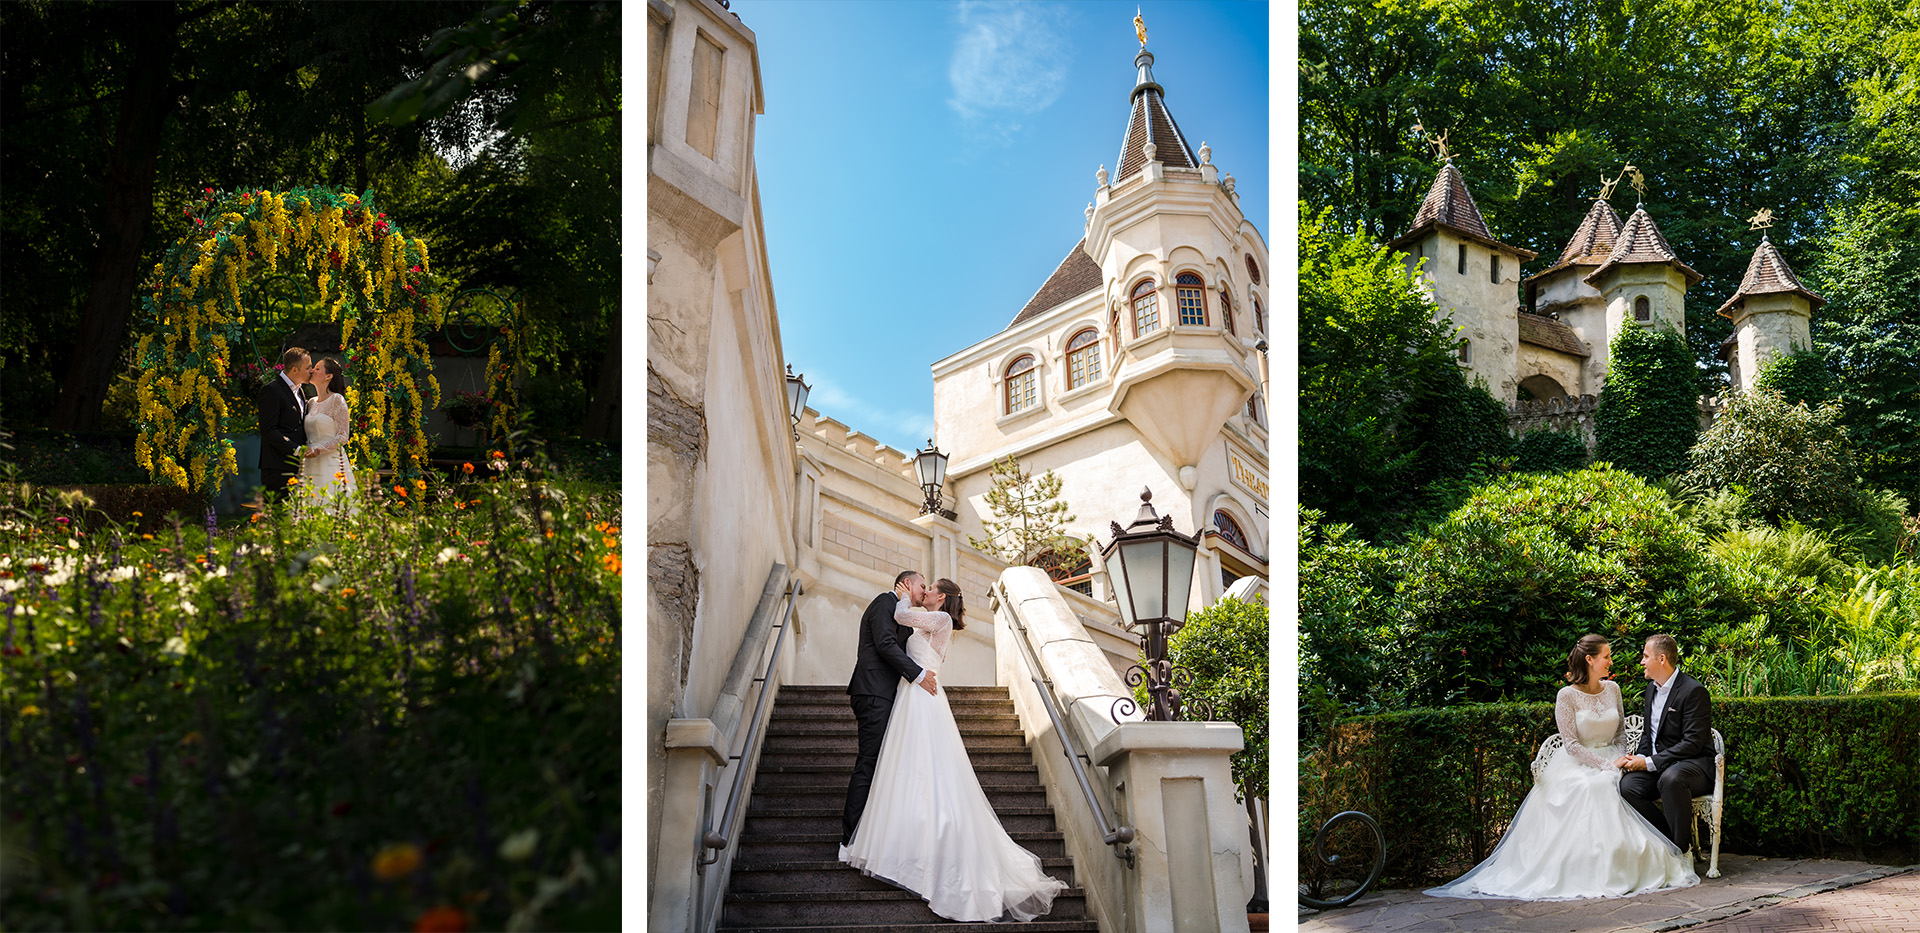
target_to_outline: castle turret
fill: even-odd
[[[1500,242],[1492,236],[1459,170],[1449,161],[1444,162],[1407,231],[1387,244],[1393,249],[1405,252],[1409,270],[1418,269],[1436,304],[1439,316],[1450,316],[1461,336],[1460,361],[1474,377],[1484,381],[1494,397],[1511,405],[1517,394],[1516,362],[1519,338],[1517,289],[1521,264],[1536,257],[1537,253]]]
[[[1599,267],[1582,279],[1600,293],[1606,303],[1605,320],[1608,345],[1624,326],[1669,326],[1678,334],[1685,334],[1684,300],[1687,289],[1701,281],[1702,276],[1677,257],[1642,203],[1623,225],[1611,253]]]
[[[1555,263],[1524,282],[1525,303],[1528,314],[1557,322],[1570,332],[1582,351],[1577,383],[1562,386],[1566,394],[1596,393],[1606,374],[1606,348],[1610,337],[1606,322],[1606,298],[1583,279],[1607,261],[1616,246],[1624,222],[1605,199],[1597,197]],[[1528,322],[1523,318],[1523,341]]]
[[[1716,312],[1735,323],[1728,355],[1729,374],[1735,391],[1745,391],[1772,356],[1811,348],[1810,317],[1826,301],[1803,286],[1774,245],[1764,235],[1736,292]]]

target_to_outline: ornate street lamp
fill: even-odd
[[[1198,541],[1173,529],[1171,516],[1160,517],[1151,506],[1151,490],[1143,490],[1138,518],[1125,529],[1112,522],[1113,540],[1102,551],[1125,627],[1140,633],[1144,665],[1133,665],[1124,675],[1128,687],[1146,685],[1149,696],[1148,721],[1179,721],[1183,707],[1180,689],[1191,684],[1191,674],[1186,669],[1173,667],[1167,659],[1168,639],[1185,624]],[[1131,697],[1118,699],[1109,713],[1116,722],[1139,709]],[[1210,717],[1210,711],[1199,701],[1186,701],[1196,713]]]
[[[926,496],[922,509],[922,514],[939,514],[951,519],[955,517],[955,513],[941,508],[941,488],[944,483],[949,456],[935,448],[933,440],[929,437],[926,448],[916,452],[914,463],[921,487]]]
[[[791,365],[787,364],[786,387],[794,438],[798,439],[797,427],[803,412],[810,389],[803,376],[794,374]]]

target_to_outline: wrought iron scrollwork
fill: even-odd
[[[512,317],[512,306],[509,299],[487,289],[475,288],[461,292],[454,298],[447,311],[443,333],[449,345],[459,353],[477,353],[483,351],[498,338],[500,328],[508,326]]]

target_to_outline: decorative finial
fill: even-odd
[[[1152,496],[1150,487],[1143,487],[1143,491],[1140,497],[1143,503],[1150,503]]]
[[[1109,180],[1109,173],[1102,163],[1096,173],[1096,179],[1099,187],[1104,187],[1108,186]]]
[[[1773,224],[1774,216],[1770,208],[1762,208],[1757,211],[1754,216],[1748,219],[1750,230],[1766,230]]]
[[[1133,23],[1138,40],[1142,49],[1144,49],[1148,40],[1148,35],[1143,18],[1137,6]]]
[[[1622,178],[1626,177],[1627,173],[1634,171],[1634,167],[1630,164],[1625,166],[1620,173],[1610,180],[1602,172],[1601,179],[1601,189],[1597,200],[1609,200]]]
[[[1634,166],[1628,165],[1625,170],[1630,178],[1630,186],[1634,188],[1637,194],[1637,207],[1644,207],[1645,176]]]
[[[1086,223],[1090,225],[1092,217],[1095,212],[1095,205],[1091,202],[1087,203],[1084,213],[1086,219]]]
[[[1437,161],[1449,162],[1453,156],[1449,149],[1447,141],[1451,131],[1450,129],[1438,136],[1426,140],[1427,144],[1435,148]]]
[[[1146,142],[1142,148],[1143,154],[1145,159],[1150,162],[1156,161],[1157,145],[1151,142]]]
[[[1201,147],[1199,149],[1199,153],[1201,164],[1205,165],[1211,163],[1211,150],[1209,145],[1203,140]]]

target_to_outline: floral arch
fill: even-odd
[[[411,479],[421,472],[427,448],[422,422],[441,401],[420,324],[438,327],[444,318],[441,283],[430,271],[427,242],[405,236],[398,223],[379,211],[372,190],[356,196],[343,188],[307,187],[278,192],[262,189],[206,192],[186,210],[195,228],[172,245],[142,288],[140,319],[145,332],[138,344],[136,460],[158,481],[213,495],[239,468],[234,447],[225,436],[230,413],[225,391],[239,370],[233,352],[251,344],[253,330],[272,318],[264,307],[264,283],[292,278],[307,286],[329,320],[341,323],[341,342],[348,359],[348,403],[355,415],[350,449],[356,464],[392,467],[398,477]]]

